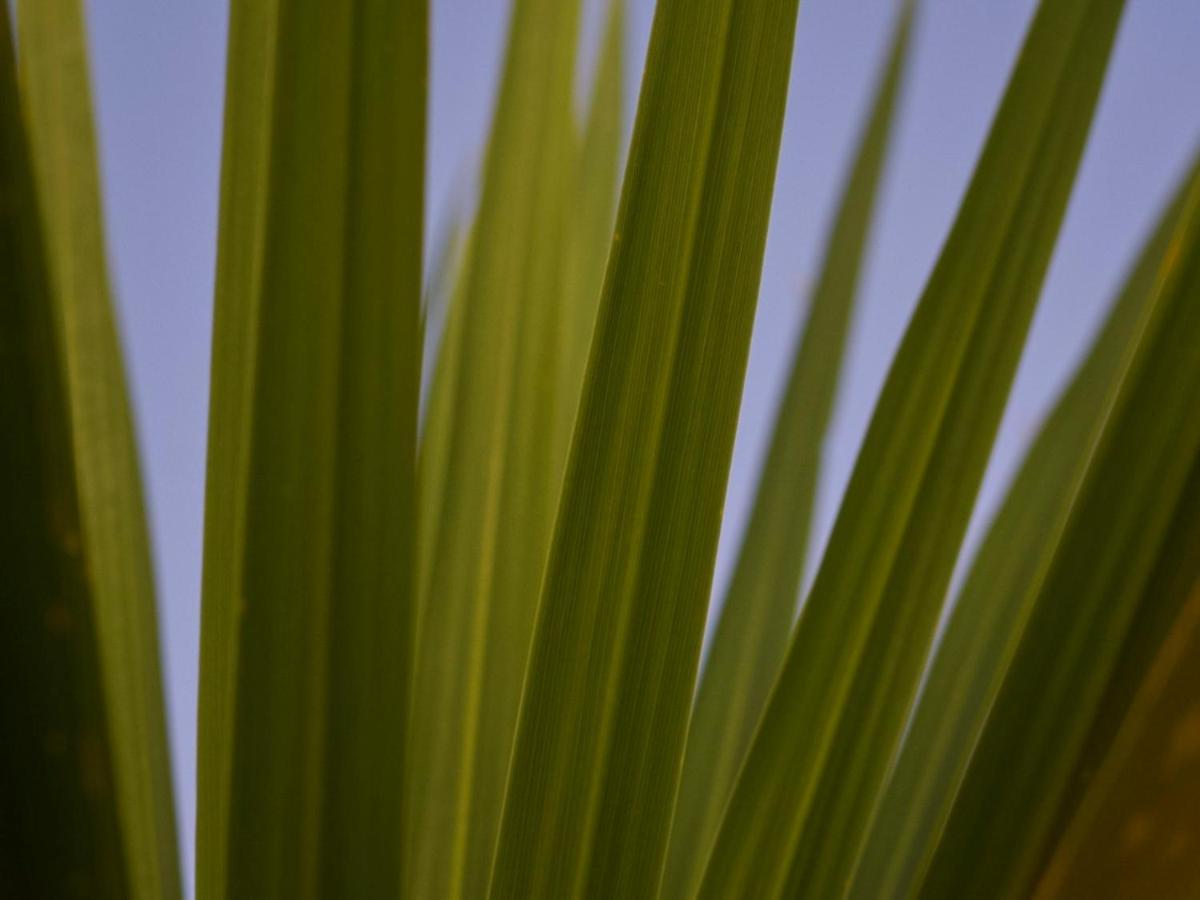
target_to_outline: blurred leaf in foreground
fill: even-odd
[[[19,97],[7,3],[0,6],[0,285],[0,549],[0,801],[0,893],[14,897],[94,895],[120,897],[129,894],[130,881],[115,790],[92,592],[82,528],[73,455],[62,322],[52,295],[52,280]]]

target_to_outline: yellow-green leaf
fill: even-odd
[[[47,238],[55,308],[61,327],[82,529],[83,552],[87,561],[112,749],[121,841],[130,878],[131,896],[153,900],[180,895],[178,852],[165,725],[153,578],[133,422],[129,407],[120,345],[109,290],[86,48],[86,29],[79,0],[22,0],[18,5],[21,86]]]
[[[402,816],[414,598],[416,525],[415,464],[418,404],[427,14],[424,0],[362,0],[333,4],[239,0],[232,7],[225,170],[215,338],[203,653],[198,893],[208,897],[385,896],[400,890],[403,867]]]
[[[912,7],[905,5],[830,233],[822,269],[811,299],[802,336],[798,342],[735,570],[723,603],[694,704],[663,885],[665,896],[693,896],[734,780],[786,651],[802,577],[823,441],[834,400],[865,247],[885,157],[911,29]]]
[[[662,0],[657,9],[623,192],[535,631],[491,888],[492,897],[653,896],[660,880],[701,639],[760,271],[792,50],[797,0]]]
[[[465,259],[462,287],[449,314],[447,359],[455,371],[443,373],[450,420],[434,428],[422,453],[423,491],[443,494],[424,502],[437,517],[423,539],[421,621],[415,678],[409,840],[412,857],[405,883],[411,897],[476,897],[486,891],[536,602],[560,479],[561,462],[553,437],[559,410],[559,368],[573,152],[572,88],[579,17],[578,0],[517,0],[513,9],[506,62],[483,171],[482,192]]]
[[[868,430],[816,579],[730,802],[703,883],[702,896],[789,896],[802,889],[811,898],[842,895],[872,808],[903,730],[1060,224],[1096,102],[1122,6],[1121,0],[1043,0],[1038,9],[960,210],[900,346]]]
[[[1149,311],[1159,299],[1159,272],[1167,249],[1180,228],[1179,207],[1200,169],[1190,178],[1144,248],[1091,351],[1035,440],[973,563],[937,649],[899,755],[875,811],[853,881],[852,896],[909,896],[925,873],[975,745],[1062,535],[1066,521],[1118,392],[1135,355]]]

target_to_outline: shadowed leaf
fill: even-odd
[[[1077,897],[1145,898],[1150,897],[1194,896],[1200,892],[1200,876],[1193,851],[1200,841],[1195,811],[1200,800],[1200,710],[1195,689],[1200,680],[1200,584],[1198,580],[1153,658],[1103,763],[1088,775],[1089,785],[1034,895],[1037,900]],[[1197,538],[1193,514],[1192,548]],[[1197,503],[1195,488],[1188,499]],[[1195,560],[1190,567],[1195,578]]]

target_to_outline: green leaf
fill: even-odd
[[[415,462],[418,401],[427,10],[422,0],[314,4],[283,0],[273,5],[246,1],[232,5],[226,151],[215,335],[202,661],[201,759],[198,892],[205,897],[383,896],[401,886],[404,764],[415,587]]]
[[[702,897],[792,895],[802,887],[807,897],[841,896],[863,838],[867,821],[903,729],[1062,218],[1101,83],[1122,6],[1121,0],[1044,0],[1036,15],[958,216],[899,349],[870,425],[825,554],[724,819],[704,880]]]
[[[701,640],[760,271],[782,123],[797,6],[796,0],[664,0],[658,4],[623,193],[535,631],[491,888],[492,897],[652,896],[660,880]]]
[[[236,689],[244,576],[249,464],[254,411],[253,380],[247,377],[256,367],[263,234],[267,208],[271,111],[275,74],[277,0],[256,3],[241,2],[231,5],[227,54],[226,93],[211,365],[202,585],[197,751],[196,894],[204,898],[220,898],[227,891]]]
[[[1081,760],[1086,760],[1087,736],[1105,706],[1105,692],[1131,638],[1146,635],[1146,623],[1161,619],[1163,606],[1180,605],[1186,591],[1152,590],[1156,562],[1165,549],[1182,549],[1171,541],[1171,524],[1182,497],[1196,498],[1187,488],[1188,477],[1200,463],[1200,418],[1194,414],[1200,389],[1200,235],[1200,179],[1190,186],[1178,230],[1166,251],[1157,276],[1156,300],[1146,319],[1140,351],[1121,389],[998,695],[982,731],[924,885],[923,897],[1005,896],[1028,891]]]
[[[1039,592],[1099,438],[1139,344],[1149,311],[1159,299],[1159,273],[1167,248],[1179,232],[1181,203],[1200,172],[1197,168],[1148,241],[1110,313],[1106,325],[1031,448],[971,567],[937,650],[897,761],[876,809],[851,890],[851,896],[910,896],[927,868],[973,750]]]
[[[0,508],[0,793],[0,893],[7,897],[126,896],[131,888],[115,785],[87,547],[84,543],[73,456],[63,321],[56,303],[20,103],[7,4],[0,4],[0,285]]]
[[[113,761],[120,830],[132,896],[156,900],[180,895],[178,853],[165,726],[153,578],[133,423],[127,398],[125,374],[109,290],[86,51],[86,31],[79,0],[22,0],[18,5],[21,82],[35,173],[46,227],[56,315],[60,318],[82,531],[81,535],[94,611]]]
[[[449,418],[445,427],[433,421],[421,463],[426,509],[439,517],[423,539],[422,614],[415,679],[409,841],[412,858],[405,884],[411,897],[479,897],[487,887],[537,597],[563,465],[553,440],[559,412],[565,258],[573,182],[572,84],[578,33],[578,0],[518,0],[513,10],[508,52],[482,178],[482,193],[448,330],[447,359],[456,368],[444,376]]]
[[[824,264],[811,299],[804,329],[796,350],[733,577],[723,603],[694,704],[663,885],[666,895],[688,897],[695,893],[735,777],[784,656],[800,590],[823,441],[833,405],[866,242],[884,162],[911,29],[912,6],[905,5],[825,250]]]

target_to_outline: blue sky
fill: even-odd
[[[91,0],[88,9],[112,269],[138,423],[154,540],[173,754],[185,856],[191,858],[203,479],[227,0],[181,3]],[[1193,0],[1129,0],[1092,136],[984,489],[972,534],[978,533],[1039,417],[1080,354],[1139,240],[1200,141],[1200,9]],[[813,542],[823,543],[888,363],[952,218],[1034,5],[1033,0],[926,0],[918,26],[913,61],[869,256],[842,389],[830,438]],[[718,564],[718,590],[729,569],[779,387],[829,215],[896,5],[895,0],[803,0],[764,274]],[[467,188],[484,139],[506,27],[508,3],[500,0],[433,0],[428,195],[432,224]],[[653,12],[653,0],[628,0],[630,118]],[[595,36],[601,3],[586,0],[585,45]]]

